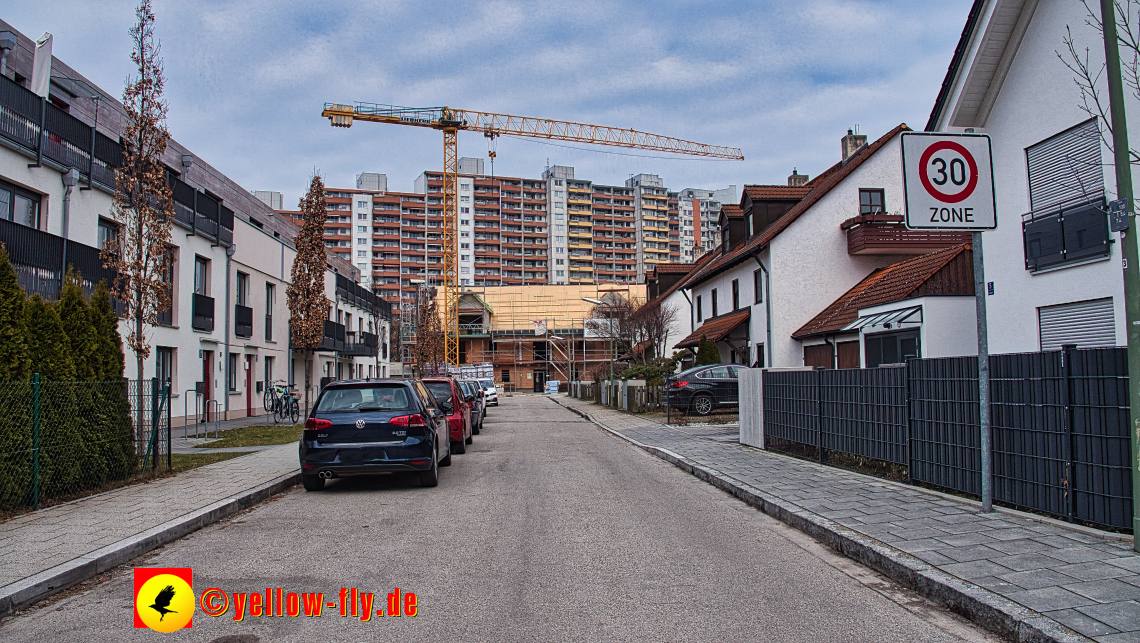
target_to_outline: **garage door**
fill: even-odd
[[[1063,345],[1074,344],[1081,348],[1110,347],[1116,345],[1114,310],[1112,298],[1101,299],[1039,308],[1040,347],[1042,351],[1060,350]]]

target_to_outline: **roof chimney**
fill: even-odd
[[[797,187],[805,185],[809,179],[809,175],[800,175],[794,167],[793,172],[787,179],[787,185],[791,187]]]
[[[853,132],[850,128],[841,140],[842,156],[842,161],[846,161],[863,147],[867,145],[867,136],[863,134],[858,134],[858,125]]]

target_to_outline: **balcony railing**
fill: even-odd
[[[339,352],[341,356],[346,357],[358,356],[369,357],[373,357],[377,355],[379,350],[379,345],[378,336],[374,334],[365,332],[348,333],[348,339],[343,348]]]
[[[1107,257],[1110,253],[1110,236],[1104,199],[1100,197],[1082,202],[1062,204],[1027,214],[1023,220],[1023,231],[1026,269],[1035,272]]]
[[[971,234],[966,232],[931,230],[908,230],[903,223],[903,217],[898,215],[875,215],[861,215],[844,221],[840,227],[847,232],[848,252],[853,255],[873,255],[878,254],[891,255],[924,254],[971,241]]]
[[[89,187],[94,183],[109,192],[115,189],[115,168],[121,164],[122,149],[119,143],[99,133],[93,128],[5,76],[0,78],[0,136],[13,143],[30,157],[46,159],[57,166],[76,169]]]
[[[99,249],[0,218],[0,242],[5,246],[21,288],[28,294],[37,293],[46,300],[53,301],[59,299],[63,277],[66,272],[65,264],[73,266],[80,275],[82,287],[86,295],[90,296],[99,282],[104,280],[110,287],[117,273],[104,266]],[[122,306],[118,300],[112,300],[117,312],[121,312]]]
[[[235,320],[235,335],[244,338],[250,338],[253,334],[253,310],[251,307],[235,304],[234,314]]]
[[[214,329],[214,298],[196,293],[192,294],[192,328],[199,331],[212,332]]]

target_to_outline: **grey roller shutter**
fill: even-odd
[[[1034,211],[1068,202],[1099,196],[1104,188],[1101,155],[1101,140],[1096,121],[1091,120],[1027,148],[1027,154],[1031,207]]]
[[[1111,347],[1116,345],[1116,334],[1113,302],[1111,298],[1101,299],[1039,308],[1040,347],[1042,351],[1059,350],[1066,344],[1075,344],[1080,348]]]

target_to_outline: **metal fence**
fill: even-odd
[[[0,382],[0,407],[5,411],[0,417],[0,511],[35,508],[46,501],[71,498],[112,486],[137,477],[169,470],[171,466],[169,389],[156,381],[55,382],[41,381],[38,375],[30,382]]]
[[[1125,348],[1106,348],[990,356],[994,500],[1007,504],[1084,522],[1126,529],[1131,528],[1131,498],[1128,381]],[[764,436],[811,447],[822,462],[831,450],[904,466],[910,480],[976,496],[981,492],[979,417],[976,356],[910,360],[905,368],[764,372]]]

